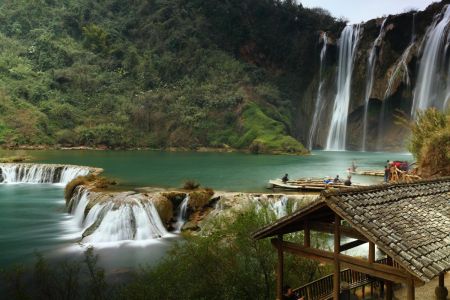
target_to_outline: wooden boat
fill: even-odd
[[[273,180],[269,180],[268,188],[271,189],[297,190],[310,191],[320,191],[331,188],[349,188],[360,187],[360,185],[356,185],[346,186],[343,182],[335,183],[325,183],[323,179],[304,179],[290,180],[284,183],[281,179],[275,179]]]
[[[358,170],[356,171],[349,171],[350,174],[355,175],[372,176],[384,176],[384,170]]]

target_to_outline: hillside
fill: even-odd
[[[337,34],[343,25],[324,11],[307,9],[290,1],[255,0],[229,1],[142,0],[128,1],[110,0],[95,2],[84,0],[68,1],[39,0],[31,1],[6,1],[0,1],[0,142],[3,147],[14,147],[26,145],[99,146],[114,148],[148,147],[153,148],[179,147],[192,149],[206,147],[246,149],[259,153],[306,153],[303,145],[294,138],[294,124],[298,124],[297,109],[302,90],[311,82],[318,66],[316,55],[319,30],[326,29]]]

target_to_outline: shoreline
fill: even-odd
[[[41,151],[50,150],[71,151],[76,150],[99,151],[153,151],[176,152],[186,152],[209,153],[239,153],[259,155],[259,154],[266,155],[280,155],[303,156],[311,155],[310,150],[306,153],[294,152],[286,152],[278,150],[274,150],[269,152],[257,153],[253,153],[248,149],[238,149],[230,147],[198,147],[194,148],[180,147],[154,148],[148,147],[119,147],[113,148],[101,145],[95,146],[66,146],[36,145],[19,145],[21,146],[9,147],[0,147],[0,150],[9,151]]]

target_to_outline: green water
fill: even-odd
[[[287,172],[291,178],[306,177],[319,177],[339,175],[345,179],[347,169],[354,160],[358,166],[374,169],[383,169],[387,160],[412,160],[412,155],[405,153],[337,152],[314,151],[312,155],[306,156],[262,155],[252,155],[240,153],[205,153],[183,152],[139,151],[82,151],[72,150],[68,151],[27,151],[37,162],[71,164],[86,165],[104,168],[105,176],[117,179],[122,186],[144,186],[181,187],[184,181],[191,179],[197,180],[202,186],[209,187],[217,190],[238,191],[264,191],[269,179],[280,178]],[[354,176],[353,181],[363,183],[371,183],[380,182],[382,178]]]
[[[267,155],[250,155],[238,153],[225,154],[221,153],[172,153],[152,151],[29,151],[28,154],[34,157],[36,162],[86,165],[104,168],[106,176],[115,178],[124,186],[149,186],[180,187],[185,179],[195,179],[203,185],[219,190],[240,191],[264,191],[266,183],[269,179],[280,177],[287,172],[291,178],[309,176],[316,177],[346,175],[346,170],[354,160],[360,167],[381,169],[387,160],[411,160],[410,154],[343,152],[316,152],[306,157]],[[63,186],[44,184],[0,184],[0,267],[22,262],[27,263],[33,261],[33,252],[38,251],[51,258],[80,257],[84,249],[76,244],[80,234],[80,229],[74,224],[71,216],[65,212],[65,204],[63,198]],[[101,265],[112,271],[120,270],[136,266],[143,263],[153,263],[161,259],[174,239],[163,239],[149,244],[116,244],[96,251],[100,256]],[[381,181],[383,178],[354,177],[354,181],[365,182]],[[0,155],[13,155],[15,151],[1,151]]]

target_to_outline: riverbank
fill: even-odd
[[[51,145],[16,145],[18,146],[6,147],[0,147],[0,150],[16,151],[23,150],[69,150],[88,150],[103,151],[107,150],[118,151],[155,151],[178,152],[187,152],[210,153],[233,153],[256,154],[290,155],[297,155],[302,156],[311,154],[309,151],[303,152],[291,152],[279,150],[263,151],[256,152],[251,149],[239,149],[233,148],[227,145],[223,145],[222,147],[172,147],[162,148],[140,147],[109,147],[104,145],[90,146],[85,146],[81,145],[77,146]]]

